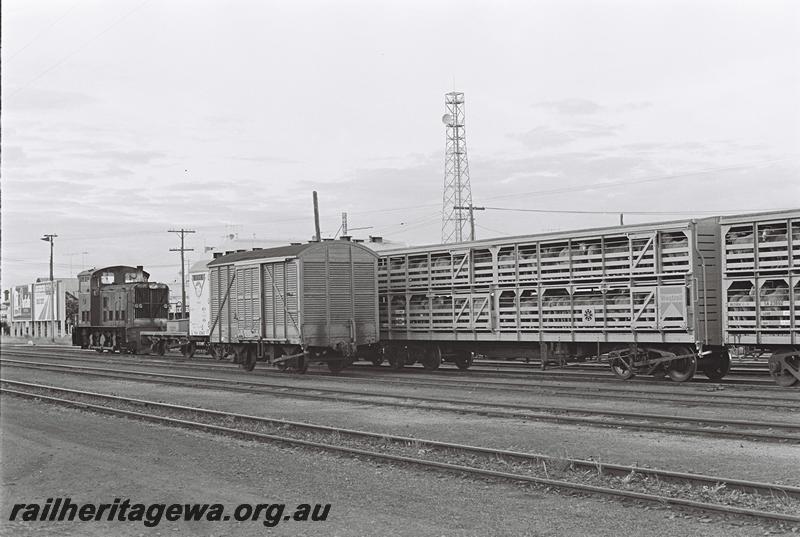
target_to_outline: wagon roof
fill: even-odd
[[[237,252],[222,256],[209,262],[207,266],[212,266],[231,263],[253,259],[270,258],[291,257],[296,256],[305,250],[320,244],[320,243],[313,242],[299,245],[290,245],[273,248],[253,250],[241,252]]]

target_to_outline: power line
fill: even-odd
[[[6,64],[12,60],[36,41],[45,33],[66,17],[74,8],[80,4],[80,2],[75,2],[65,11],[61,15],[40,31],[24,45],[19,49],[11,54],[5,61]]]
[[[11,98],[26,89],[33,83],[68,60],[70,58],[85,48],[94,41],[99,38],[145,5],[151,0],[143,0],[142,2],[107,26],[101,31],[83,43],[78,47],[58,60],[50,66],[40,72],[10,94]]]
[[[586,185],[578,185],[571,187],[565,187],[554,189],[513,193],[487,197],[483,199],[497,199],[535,195],[544,195],[564,193],[580,191],[590,191],[598,189],[611,188],[618,186],[625,186],[685,178],[710,173],[721,171],[727,171],[741,169],[745,169],[772,163],[797,160],[798,156],[761,161],[744,164],[703,169],[656,176],[649,176],[631,180],[620,180],[603,182]]]
[[[548,213],[565,214],[587,214],[610,215],[624,214],[637,215],[683,215],[706,214],[714,215],[721,214],[736,214],[750,212],[754,212],[751,210],[722,210],[674,211],[646,211],[608,210],[603,211],[587,210],[555,209],[537,209],[519,208],[495,207],[485,206],[486,210],[506,211],[515,212]],[[767,209],[772,211],[789,210],[785,208],[780,209]]]

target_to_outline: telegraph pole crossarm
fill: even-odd
[[[470,228],[470,240],[473,241],[475,240],[475,230],[474,215],[474,211],[481,211],[486,210],[486,207],[478,207],[471,204],[467,206],[454,206],[454,209],[459,210],[469,210]]]
[[[184,245],[185,235],[191,233],[195,233],[195,230],[187,230],[182,228],[179,230],[168,230],[168,232],[180,234],[181,244],[181,248],[171,248],[170,251],[179,251],[181,254],[181,287],[182,291],[181,314],[182,319],[186,319],[186,290],[185,285],[186,281],[185,274],[185,267],[184,252],[189,251],[195,251],[191,248],[185,248]]]

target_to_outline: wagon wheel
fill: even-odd
[[[239,367],[246,371],[252,371],[255,367],[257,358],[254,350],[250,345],[243,347],[238,357],[239,359]]]
[[[432,345],[425,348],[423,367],[427,370],[432,371],[438,369],[441,363],[442,359],[442,353],[441,348],[437,345]]]
[[[702,370],[707,377],[712,380],[721,380],[729,371],[731,362],[729,353],[727,350],[723,350],[711,361],[702,366]]]
[[[399,346],[393,345],[388,345],[385,350],[385,354],[390,366],[394,369],[399,370],[403,369],[406,363],[404,353],[405,355],[405,349],[401,349]]]
[[[333,373],[338,373],[346,367],[347,363],[343,356],[341,358],[330,360],[326,362],[329,370]]]
[[[305,355],[299,356],[296,360],[296,366],[295,368],[298,373],[302,374],[306,373],[309,365],[309,361],[308,356],[304,354]]]
[[[798,378],[794,375],[790,369],[794,370],[796,374],[800,373],[800,353],[783,358],[783,360],[777,359],[778,360],[769,359],[769,368],[770,374],[778,385],[782,387],[788,387],[792,386],[798,382]]]
[[[192,340],[181,346],[182,353],[184,358],[191,359],[196,351],[196,343]]]
[[[220,353],[218,353],[216,347],[212,344],[208,344],[206,347],[206,351],[209,356],[213,358],[218,360],[222,359],[222,357]]]
[[[129,354],[133,355],[137,355],[138,353],[138,344],[135,340],[128,342],[127,349]]]
[[[375,366],[379,366],[383,364],[384,359],[381,352],[381,349],[376,346],[372,346],[367,349],[360,352],[362,359],[369,361]]]
[[[157,355],[162,356],[165,354],[167,345],[165,340],[158,340],[154,345],[154,350]]]
[[[471,366],[473,362],[473,358],[471,352],[462,352],[454,361],[458,369],[463,370],[467,370]]]
[[[635,372],[623,359],[619,358],[612,358],[609,362],[612,372],[619,378],[623,380],[627,380],[635,376]]]
[[[677,355],[691,355],[678,360],[674,360],[667,365],[667,372],[670,378],[676,382],[684,382],[690,380],[695,374],[697,367],[697,358],[690,347],[676,347],[670,350]]]

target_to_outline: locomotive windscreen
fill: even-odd
[[[168,311],[167,307],[169,290],[165,287],[154,288],[144,287],[137,287],[135,290],[135,318],[166,318]]]

